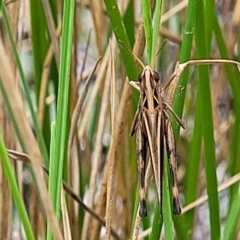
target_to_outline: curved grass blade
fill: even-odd
[[[3,17],[5,25],[10,41],[13,51],[17,66],[20,74],[20,78],[23,86],[24,92],[30,111],[33,122],[34,127],[41,151],[45,164],[48,164],[48,155],[46,147],[42,133],[40,129],[34,109],[29,89],[23,70],[20,60],[16,45],[13,36],[10,26],[4,3],[3,5],[2,3],[2,9]]]
[[[27,239],[31,240],[35,239],[30,222],[29,221],[25,207],[17,185],[17,182],[14,176],[14,171],[12,167],[6,151],[2,137],[1,135],[0,137],[0,152],[1,158],[0,158],[4,169],[5,175],[7,179],[13,196],[14,202],[16,206],[21,220],[24,228]]]
[[[204,145],[204,160],[206,173],[207,185],[207,190],[209,198],[210,223],[211,233],[211,239],[220,239],[220,227],[219,206],[217,186],[216,166],[215,147],[213,132],[212,108],[211,101],[210,85],[209,76],[209,67],[205,66],[199,66],[199,83],[198,94],[200,94],[200,107],[202,127],[202,134]],[[201,59],[204,58],[208,58],[209,54],[207,50],[208,42],[212,39],[208,39],[205,35],[205,29],[202,23],[204,22],[204,12],[203,3],[198,2],[198,17],[196,23],[196,36],[195,40],[196,44],[196,50],[197,58]]]
[[[55,176],[55,181],[51,182],[49,187],[52,189],[52,198],[55,212],[58,217],[60,216],[60,195],[62,179],[64,161],[66,156],[67,144],[66,137],[67,139],[67,122],[69,113],[68,111],[68,107],[70,79],[70,70],[71,56],[73,29],[74,8],[75,2],[74,0],[70,0],[64,3],[63,18],[63,26],[61,46],[60,65],[59,94],[58,93],[56,124],[55,147],[52,160],[52,164],[54,164],[59,167],[57,167],[54,172],[50,172]],[[52,176],[49,178],[52,179]]]

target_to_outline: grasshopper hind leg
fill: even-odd
[[[140,217],[146,217],[147,215],[147,211],[145,197],[146,193],[145,186],[145,180],[146,160],[146,137],[145,137],[142,125],[139,121],[138,124],[136,126],[136,143],[137,157],[138,165],[139,179],[140,189],[139,187],[140,195],[140,208],[139,213]]]
[[[181,213],[181,207],[179,199],[178,189],[177,184],[178,186],[177,179],[177,167],[176,154],[175,141],[172,127],[170,122],[168,118],[166,121],[165,130],[165,136],[166,140],[167,152],[169,162],[171,179],[172,184],[173,204],[173,214],[176,215],[180,215]]]

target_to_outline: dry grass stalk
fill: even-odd
[[[43,177],[42,171],[39,171],[39,166],[38,162],[41,162],[42,160],[41,154],[37,143],[29,125],[26,117],[25,112],[23,107],[24,105],[18,91],[17,91],[15,82],[14,81],[14,77],[10,68],[2,42],[0,42],[0,65],[2,66],[0,69],[0,74],[2,78],[2,82],[9,99],[11,105],[14,113],[19,124],[19,128],[23,137],[24,135],[26,150],[27,148],[28,153],[34,161],[33,165],[33,171],[36,177],[36,179],[39,189],[41,189],[40,194],[42,204],[49,222],[52,233],[55,239],[63,239],[57,220],[53,211],[53,208],[49,198],[45,181]]]

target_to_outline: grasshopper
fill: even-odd
[[[142,66],[143,70],[139,75],[138,82],[130,81],[130,85],[139,91],[140,95],[138,107],[134,117],[130,132],[130,136],[136,135],[136,149],[138,165],[140,192],[140,206],[139,215],[143,217],[147,216],[147,211],[145,197],[146,193],[145,180],[145,172],[147,164],[147,147],[149,150],[149,154],[154,176],[160,208],[161,209],[163,171],[164,155],[164,144],[166,146],[171,178],[173,202],[173,213],[177,215],[181,214],[181,208],[178,194],[177,179],[177,172],[176,149],[173,131],[169,116],[169,112],[174,116],[181,127],[185,128],[185,125],[173,110],[167,101],[165,95],[165,91],[171,83],[174,78],[174,74],[169,80],[163,88],[161,85],[161,80],[159,74],[148,65],[145,66],[141,60],[133,53],[127,49],[127,50],[138,62]],[[162,46],[155,57],[154,62],[159,53],[163,46]]]

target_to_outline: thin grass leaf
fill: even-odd
[[[7,108],[9,116],[13,124],[14,129],[20,145],[23,151],[26,152],[26,149],[23,137],[22,136],[20,131],[19,126],[14,116],[14,113],[11,105],[9,101],[9,99],[3,84],[2,81],[1,77],[0,80],[0,87],[2,96],[4,100],[4,102]]]
[[[13,36],[9,21],[4,4],[2,4],[2,12],[5,25],[14,55],[16,62],[20,75],[21,82],[23,86],[24,92],[25,97],[30,110],[31,115],[33,122],[34,129],[36,133],[37,138],[39,142],[39,144],[43,158],[45,162],[45,164],[48,164],[48,155],[44,139],[38,123],[36,113],[35,113],[32,101],[30,94],[30,91],[25,77],[22,66],[20,60],[17,48]]]
[[[162,192],[163,197],[162,204],[162,213],[164,228],[165,235],[168,240],[174,239],[173,225],[172,210],[170,192],[171,187],[169,184],[169,176],[170,174],[168,170],[168,160],[166,156],[164,156],[164,171],[163,190],[163,194]],[[160,236],[159,234],[158,239]]]
[[[212,115],[211,98],[209,76],[209,68],[206,66],[199,66],[199,83],[198,94],[200,94],[200,107],[202,124],[202,133],[204,144],[204,155],[207,184],[207,190],[209,198],[210,223],[211,233],[211,239],[220,239],[220,228],[219,205],[217,187],[216,165],[215,148],[213,133],[213,124]],[[208,41],[212,39],[206,39],[203,23],[204,21],[204,14],[203,3],[198,2],[198,17],[196,23],[196,36],[195,40],[196,44],[196,50],[197,58],[206,58],[210,55],[207,51]]]
[[[152,23],[151,10],[150,1],[148,0],[142,0],[143,19],[144,23],[145,36],[146,42],[147,52],[148,58],[148,62],[151,63],[152,59],[151,57],[152,53]]]
[[[197,14],[197,0],[193,0],[188,2],[186,18],[186,22],[184,28],[183,40],[179,59],[180,62],[184,62],[190,59],[190,57],[192,46],[193,35],[195,26],[195,22]],[[175,98],[173,104],[173,108],[177,115],[181,118],[183,111],[183,109],[185,98],[186,89],[188,81],[188,69],[186,69],[184,73],[182,75],[179,81],[178,86],[182,86],[176,88]],[[179,236],[185,233],[185,239],[187,239],[187,231],[182,229],[183,226],[186,227],[185,225],[179,226],[178,221],[174,219],[174,222],[177,236]],[[175,139],[177,140],[179,135],[180,129],[180,128],[179,124],[173,122],[173,128]],[[182,218],[183,220],[183,217],[179,217],[177,218]]]
[[[30,0],[31,35],[32,51],[34,67],[34,82],[36,102],[38,103],[40,96],[41,87],[42,83],[41,80],[44,64],[45,59],[47,55],[48,49],[50,45],[50,41],[48,33],[47,24],[48,19],[46,19],[42,4],[42,1]],[[45,106],[44,118],[43,120],[42,131],[45,142],[49,152],[50,132],[49,110],[48,106]],[[50,68],[51,70],[51,79],[54,83],[56,90],[58,87],[58,83],[56,83],[58,80],[58,75],[55,64],[51,64]],[[49,164],[48,160],[44,163],[48,165]],[[55,93],[57,97],[57,89]]]
[[[162,3],[162,0],[157,0],[156,3],[156,7],[155,7],[153,23],[152,40],[152,49],[151,56],[149,64],[152,63],[153,60],[156,54],[156,48],[159,35],[159,28],[161,20]]]
[[[231,150],[230,155],[230,171],[232,175],[240,171],[240,166],[238,159],[240,159],[240,151],[239,147],[240,137],[240,127],[239,123],[240,119],[240,75],[238,72],[234,75],[234,69],[229,66],[224,66],[229,82],[231,86],[233,96],[234,100],[234,111],[235,119],[232,130]],[[227,216],[223,234],[222,239],[234,239],[236,235],[236,226],[238,221],[240,208],[239,203],[239,185],[235,184],[235,185],[231,187],[231,193],[232,193],[230,201],[230,209]],[[226,44],[223,37],[219,24],[215,16],[213,28],[220,54],[222,58],[228,58],[228,54]]]
[[[232,92],[234,100],[234,112],[235,120],[233,125],[232,134],[231,146],[230,159],[230,171],[232,175],[237,174],[240,170],[240,161],[237,160],[240,159],[240,150],[239,146],[240,140],[240,125],[238,124],[240,120],[240,107],[239,109],[240,103],[240,75],[238,71],[234,71],[235,69],[230,66],[226,65],[227,66],[224,66],[227,78],[231,87]],[[229,56],[225,41],[218,22],[216,16],[214,19],[214,26],[213,24],[214,29],[214,33],[221,57],[221,58],[226,59],[230,58],[229,57]],[[238,191],[238,186],[236,185],[231,188],[231,192],[233,193],[237,193]]]
[[[62,179],[64,161],[66,156],[67,144],[66,137],[67,139],[67,118],[69,113],[68,110],[68,102],[70,79],[70,70],[72,42],[73,31],[73,27],[74,7],[75,1],[71,0],[64,3],[63,18],[63,28],[61,45],[60,66],[59,92],[58,96],[57,107],[56,125],[55,150],[53,155],[52,164],[56,164],[58,167],[54,173],[52,173],[55,177],[50,176],[50,179],[53,179],[55,181],[49,183],[53,193],[53,203],[55,212],[58,217],[60,216],[60,195]]]
[[[57,123],[53,122],[51,128],[51,133],[50,150],[50,156],[49,173],[49,177],[48,181],[49,187],[49,194],[51,198],[52,202],[54,199],[55,190],[53,187],[55,183],[56,173],[58,170],[58,166],[59,165],[55,164],[54,160],[55,144],[56,124]],[[49,221],[47,224],[47,240],[51,240],[52,238],[51,232],[50,230]]]
[[[159,238],[160,234],[161,234],[163,222],[163,218],[158,216],[160,216],[159,204],[155,204],[157,205],[153,220],[152,229],[150,236],[150,240],[160,239]]]
[[[222,238],[224,240],[230,240],[235,238],[238,230],[237,229],[237,225],[239,220],[240,208],[240,195],[238,192],[234,197],[232,203],[230,207],[230,209],[225,226]]]
[[[0,152],[1,158],[0,158],[4,169],[5,175],[8,181],[15,204],[17,208],[18,212],[24,228],[27,239],[31,240],[35,239],[30,222],[29,221],[26,209],[24,205],[23,200],[18,188],[17,181],[16,182],[14,171],[11,164],[6,151],[3,140],[2,135],[0,137]]]
[[[134,4],[134,0],[130,0],[123,19],[124,23],[124,24],[131,47],[133,47],[135,39],[135,35],[134,28],[135,23]]]
[[[121,16],[120,13],[116,0],[104,0],[105,5],[107,10],[107,13],[110,19],[113,31],[118,42],[120,39],[124,44],[126,47],[130,48],[130,45],[124,24]],[[118,43],[126,70],[129,79],[137,79],[137,69],[134,61],[131,55],[124,49],[122,45]]]
[[[201,116],[199,104],[199,100],[196,100],[196,109],[194,123],[193,138],[192,136],[191,144],[189,147],[190,152],[189,155],[187,165],[188,167],[185,179],[186,179],[185,184],[186,188],[185,193],[185,205],[189,204],[190,203],[196,199],[197,195],[198,184],[199,168],[200,159],[201,153],[200,154],[202,138],[201,129],[201,120],[200,118]],[[190,211],[185,214],[185,226],[186,232],[189,232],[188,236],[189,238],[187,239],[192,239],[192,237],[194,226],[194,210]]]
[[[188,61],[190,58],[191,51],[192,47],[192,42],[195,25],[195,22],[197,14],[197,0],[193,0],[188,2],[187,12],[186,19],[186,23],[184,28],[184,32],[182,45],[179,59],[180,63]],[[184,73],[182,75],[179,81],[178,86],[181,86],[181,88],[176,88],[176,93],[175,95],[176,97],[173,103],[173,108],[177,115],[181,118],[183,110],[186,88],[188,80],[188,69],[186,69]],[[179,124],[173,124],[173,127],[175,138],[178,139],[180,127]]]

